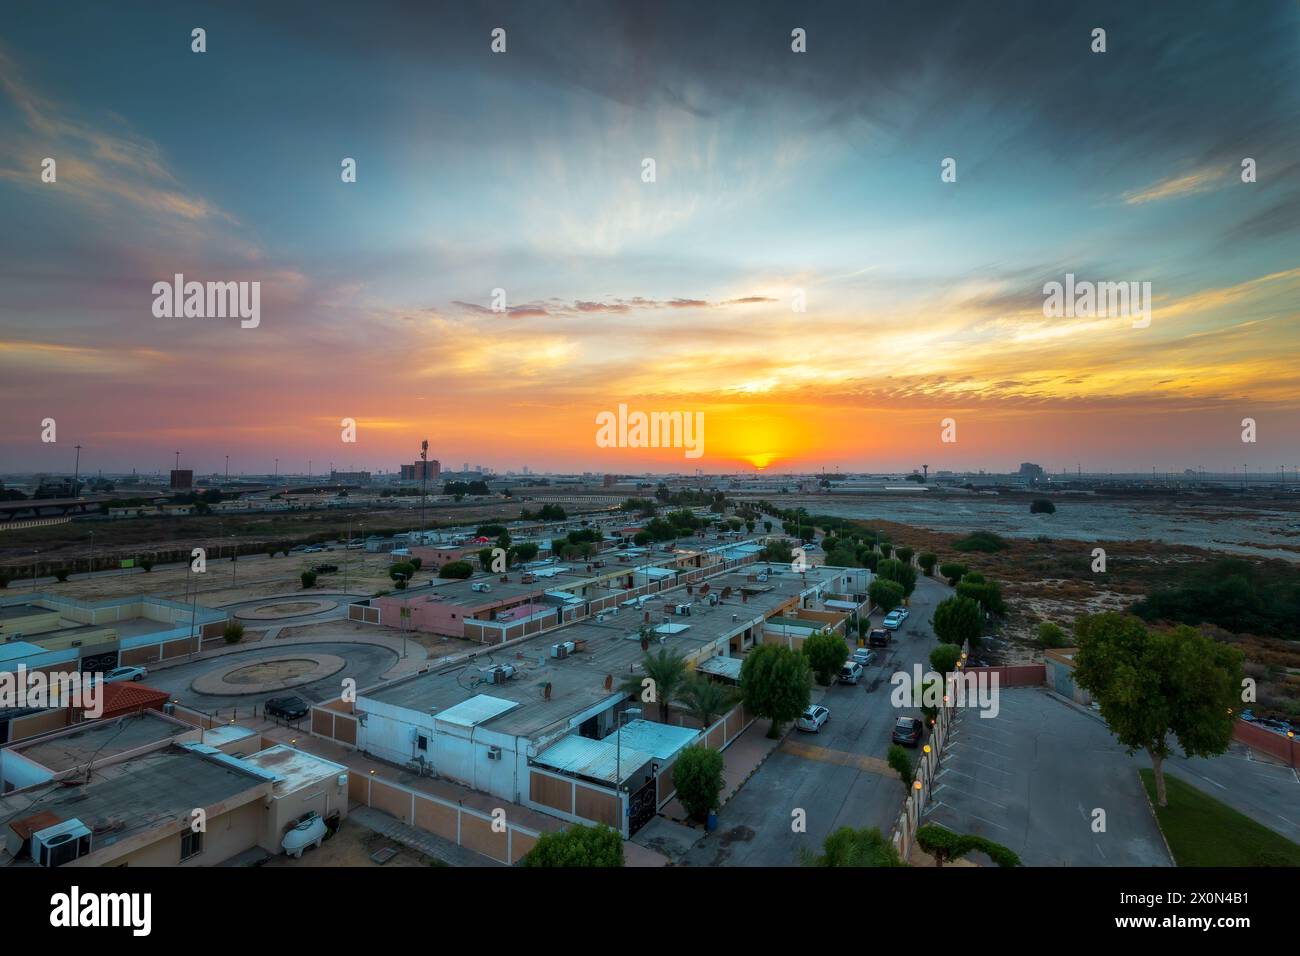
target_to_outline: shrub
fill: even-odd
[[[957,550],[963,552],[975,552],[995,553],[1006,549],[1009,545],[1003,538],[989,531],[976,531],[966,537],[954,542],[953,547]]]
[[[940,674],[947,674],[954,671],[961,655],[961,646],[949,643],[941,643],[930,652],[929,659],[932,669]]]
[[[0,589],[4,589],[7,588],[11,580],[10,576],[4,573],[0,573]]]
[[[932,552],[923,552],[918,556],[917,561],[923,572],[927,576],[932,576],[937,562],[937,555]]]
[[[419,571],[422,566],[422,558],[413,555],[408,561],[415,571]]]
[[[415,574],[416,570],[415,566],[409,561],[403,561],[394,564],[390,567],[388,572],[391,579],[396,582],[404,580],[408,580]]]
[[[317,581],[317,572],[310,570],[302,572],[300,576],[303,589],[309,589],[314,587]]]
[[[904,866],[891,842],[876,828],[854,830],[849,827],[842,827],[827,836],[823,843],[823,855],[814,855],[804,852],[802,865],[812,867],[899,867]]]
[[[223,632],[224,640],[229,644],[234,644],[239,642],[244,635],[245,631],[244,626],[241,622],[231,619],[226,622]]]
[[[53,574],[60,583],[66,582],[70,574],[70,570],[66,568],[58,568],[53,571]]]
[[[1067,646],[1068,639],[1065,630],[1055,623],[1049,621],[1045,621],[1039,624],[1037,631],[1037,638],[1040,645],[1045,648],[1058,648]]]
[[[609,827],[602,824],[597,826],[574,825],[562,831],[543,834],[532,849],[521,861],[520,865],[527,867],[576,867],[581,868],[606,867],[620,867],[624,865],[624,855],[621,834]]]
[[[150,557],[151,558],[143,558],[138,561],[139,566],[143,568],[146,573],[150,573],[155,563],[154,559]]]
[[[466,579],[473,575],[473,566],[467,561],[460,560],[450,562],[442,567],[439,571],[439,578]]]
[[[1054,503],[1047,499],[1035,499],[1030,506],[1030,512],[1033,514],[1054,514],[1056,510]]]
[[[934,857],[937,866],[941,867],[944,863],[961,857],[973,851],[985,852],[998,867],[1013,867],[1022,865],[1019,857],[1008,848],[980,836],[959,834],[935,824],[927,824],[917,829],[916,840],[922,850]]]
[[[686,748],[680,753],[673,767],[673,782],[682,805],[693,818],[701,819],[718,806],[718,798],[723,785],[723,758],[718,750],[702,745],[695,745]]]
[[[971,581],[972,575],[968,574],[964,580],[957,586],[957,596],[969,598],[977,602],[985,612],[992,614],[1002,614],[1005,610],[1005,605],[1002,599],[999,586],[993,582],[986,582],[982,578],[978,581]]]
[[[899,773],[905,788],[911,788],[914,777],[914,772],[910,755],[902,746],[893,743],[887,753],[887,762],[890,767]]]
[[[904,546],[897,549],[895,553],[897,559],[905,564],[910,564],[915,553],[911,547]]]

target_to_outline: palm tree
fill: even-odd
[[[648,690],[650,695],[646,702],[658,702],[661,722],[668,723],[670,703],[677,694],[686,678],[686,667],[684,658],[681,654],[662,647],[655,656],[646,652],[641,663],[641,674],[630,674],[622,680],[621,689],[626,693],[640,698]],[[652,682],[648,685],[644,684],[645,679]]]
[[[675,699],[707,730],[715,720],[731,709],[739,697],[734,688],[697,675],[686,679]]]

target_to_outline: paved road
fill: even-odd
[[[142,683],[169,693],[184,704],[206,711],[233,707],[246,708],[280,694],[294,694],[314,703],[338,696],[342,679],[350,677],[355,679],[360,689],[380,683],[381,675],[392,668],[397,659],[397,653],[377,645],[324,642],[258,648],[152,671]],[[343,658],[347,663],[343,670],[323,680],[293,688],[289,691],[242,696],[223,696],[199,694],[190,689],[190,684],[198,677],[216,668],[224,669],[242,663],[253,663],[261,658],[289,656],[299,652],[331,654]]]
[[[819,851],[824,836],[840,826],[879,827],[887,836],[900,812],[905,793],[900,777],[885,764],[892,725],[897,716],[920,711],[895,709],[890,702],[890,675],[920,662],[927,671],[929,651],[937,644],[929,624],[935,605],[952,592],[939,581],[921,577],[911,601],[911,616],[877,665],[868,669],[864,686],[835,685],[828,689],[822,703],[831,710],[831,719],[818,735],[793,732],[720,813],[718,830],[698,843],[682,862],[702,866],[719,865],[798,866],[801,850]],[[806,812],[806,833],[792,832],[792,812],[797,808]]]

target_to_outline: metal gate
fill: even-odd
[[[655,777],[651,777],[648,782],[629,798],[629,821],[628,830],[629,836],[633,835],[656,815],[656,797],[657,793]]]

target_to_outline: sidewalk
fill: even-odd
[[[758,718],[722,752],[723,760],[723,788],[719,796],[719,808],[725,805],[781,744],[781,739],[774,740],[765,736],[771,723],[767,718]],[[677,822],[687,821],[688,813],[675,796],[659,813]],[[700,837],[704,837],[704,830],[700,829]]]

